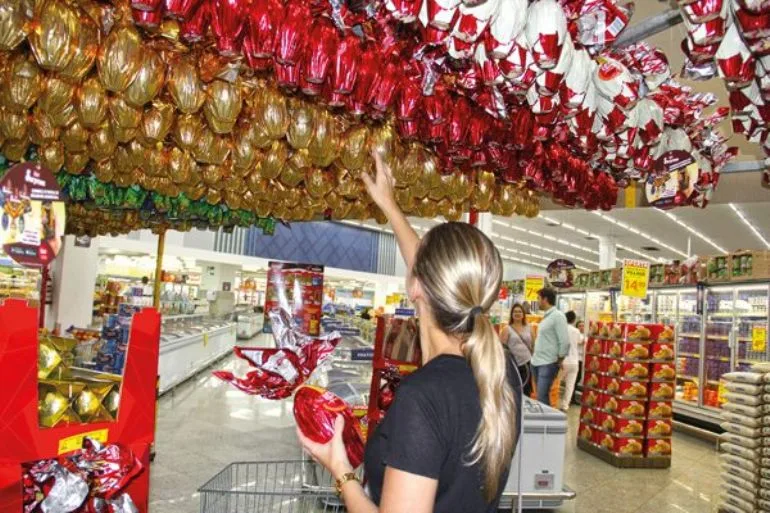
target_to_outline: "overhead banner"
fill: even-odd
[[[295,325],[301,332],[313,336],[318,336],[320,332],[320,321],[322,313],[324,274],[324,266],[309,264],[278,262],[269,262],[268,269],[264,313],[265,317],[263,332],[272,333],[270,313],[275,310],[283,310],[290,314]]]
[[[10,168],[0,181],[0,244],[7,255],[19,264],[32,267],[47,267],[60,252],[65,226],[65,208],[56,179],[50,171],[37,163],[28,162],[18,164]]]
[[[525,301],[538,301],[538,292],[545,287],[545,278],[542,276],[527,276],[525,280]]]
[[[647,261],[631,259],[624,259],[623,264],[621,294],[628,297],[645,298],[647,295],[647,291],[649,279],[650,263]]]
[[[569,260],[563,259],[558,259],[547,265],[548,278],[551,285],[557,288],[569,288],[573,286],[575,264]]]

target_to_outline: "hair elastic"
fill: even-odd
[[[475,324],[475,320],[476,316],[483,313],[483,308],[478,305],[472,308],[469,314],[467,324],[467,331],[472,332],[474,328]]]

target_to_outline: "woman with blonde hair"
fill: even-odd
[[[375,154],[376,177],[362,176],[369,194],[388,218],[408,268],[407,291],[418,315],[423,366],[403,381],[385,418],[368,439],[364,463],[369,493],[359,483],[347,458],[342,440],[343,419],[337,418],[335,436],[328,444],[317,444],[299,434],[303,446],[316,460],[330,471],[349,513],[467,513],[496,512],[518,438],[521,421],[521,391],[516,372],[493,328],[488,312],[497,299],[502,276],[502,260],[492,242],[475,227],[462,223],[447,223],[435,226],[420,240],[397,205],[393,195],[394,181],[389,167]]]

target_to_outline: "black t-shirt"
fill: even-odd
[[[472,443],[481,418],[479,392],[470,366],[462,356],[441,355],[436,357],[403,381],[387,414],[367,443],[365,458],[365,469],[372,499],[376,504],[380,502],[386,466],[414,474],[439,480],[433,513],[469,513],[496,512],[500,496],[507,480],[508,471],[502,476],[497,499],[493,504],[486,503],[482,489],[483,473],[480,464],[468,465]],[[517,406],[517,414],[521,420],[521,390],[509,361],[508,374],[513,387]],[[511,429],[520,424],[520,420],[515,424],[511,421]]]

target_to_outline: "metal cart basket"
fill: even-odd
[[[337,513],[345,510],[334,490],[333,481],[328,471],[318,471],[319,467],[309,460],[284,460],[280,461],[244,462],[233,462],[200,488],[200,513]]]

